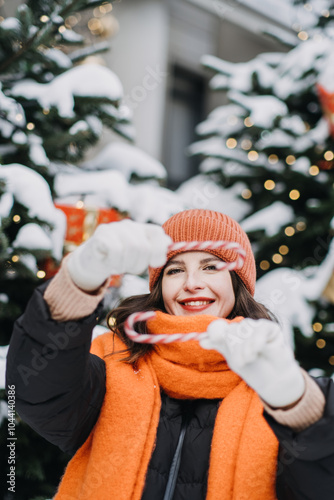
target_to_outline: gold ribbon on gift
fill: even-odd
[[[334,304],[334,270],[333,272],[330,279],[327,284],[323,292],[322,296],[331,303]]]
[[[83,226],[83,238],[82,236],[83,241],[85,241],[91,237],[95,230],[98,224],[99,209],[95,207],[87,207],[86,205],[85,210],[85,216]]]

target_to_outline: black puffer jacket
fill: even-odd
[[[51,319],[47,305],[43,299],[43,294],[46,284],[36,290],[28,305],[26,312],[16,322],[8,354],[7,371],[7,385],[16,385],[16,403],[18,412],[25,421],[41,435],[68,453],[73,454],[85,441],[98,417],[105,393],[105,365],[103,360],[89,353],[92,330],[96,323],[100,307],[91,315],[77,322],[57,322]],[[162,405],[156,444],[150,463],[142,500],[163,500],[166,491],[173,492],[174,485],[170,483],[171,479],[176,481],[175,492],[169,497],[175,500],[205,500],[208,464],[212,434],[219,400],[178,401],[162,394]],[[299,433],[279,424],[271,416],[264,415],[280,441],[280,448],[277,471],[277,500],[330,500],[334,497],[334,384],[330,379],[316,379],[327,399],[325,415],[320,421]]]
[[[167,488],[168,478],[172,483],[175,475],[175,492],[172,500],[190,499],[195,500],[204,500],[206,495],[210,448],[215,420],[220,400],[201,400],[190,401],[173,399],[162,392],[162,403],[159,423],[157,433],[157,443],[152,455],[148,470],[145,489],[142,500],[163,499]],[[171,465],[179,455],[180,462],[178,471],[173,469]],[[168,489],[173,489],[174,484],[168,483],[172,485]],[[184,441],[181,440],[184,432]],[[176,452],[179,443],[179,452]]]

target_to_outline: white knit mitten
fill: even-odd
[[[214,349],[220,352],[225,358],[230,368],[242,378],[249,386],[253,388],[266,403],[273,407],[285,407],[298,401],[304,393],[305,387],[304,377],[291,349],[285,342],[281,330],[277,324],[269,320],[263,319],[255,320],[248,318],[238,323],[229,323],[220,319],[211,323],[207,329],[208,337],[199,342],[204,349]]]
[[[161,267],[166,261],[167,250],[171,240],[159,225],[137,223],[130,220],[122,221],[99,225],[91,238],[79,246],[68,258],[67,267],[73,282],[80,288],[86,291],[93,291],[100,287],[109,276],[123,273],[140,274],[146,270],[148,266],[155,267]]]

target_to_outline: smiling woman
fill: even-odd
[[[124,330],[125,323],[130,314],[140,311],[159,310],[168,314],[189,316],[203,314],[215,317],[232,319],[240,316],[255,319],[264,318],[270,320],[272,316],[264,305],[257,303],[253,297],[255,285],[255,262],[249,239],[238,223],[225,214],[208,210],[189,210],[176,214],[165,222],[163,228],[166,234],[171,237],[174,243],[198,241],[232,241],[242,245],[246,253],[245,260],[241,268],[231,272],[213,269],[217,263],[224,261],[231,262],[236,259],[237,253],[223,246],[203,252],[194,251],[185,252],[181,249],[168,251],[166,266],[150,267],[150,294],[128,297],[108,315],[108,322],[111,329],[127,347],[125,361],[135,363],[153,349],[152,345],[136,343],[129,339]],[[135,329],[142,334],[149,333],[146,322],[138,322]],[[191,303],[210,299],[210,304],[189,304],[189,298]],[[208,280],[214,288],[209,290]]]
[[[97,498],[133,500],[229,500],[243,498],[250,500],[285,500],[289,498],[330,498],[333,488],[334,448],[328,437],[332,431],[334,410],[329,403],[334,397],[333,381],[325,379],[315,381],[301,370],[290,349],[284,342],[280,329],[267,310],[253,299],[256,277],[255,262],[249,239],[238,223],[224,214],[207,210],[188,210],[174,215],[161,227],[127,220],[99,226],[92,237],[66,258],[54,279],[36,291],[24,315],[17,321],[8,354],[7,383],[16,387],[18,413],[46,438],[74,456],[68,465],[54,500],[93,500]],[[110,315],[110,331],[97,337],[91,345],[91,336],[111,274],[129,273],[140,274],[149,266],[150,294],[126,298]],[[146,322],[139,322],[135,329],[157,339],[161,333],[167,342],[156,345],[136,344],[125,334],[124,323],[132,313],[151,310],[157,313]],[[246,251],[242,267],[230,264],[235,270],[221,269],[221,262],[233,263],[238,256],[233,241]],[[199,341],[176,342],[174,333],[202,333]],[[178,242],[200,242],[202,250],[191,250]],[[48,356],[51,336],[56,344],[52,357]],[[286,457],[286,447],[296,453],[292,459]],[[221,239],[231,243],[222,247]],[[316,496],[308,495],[312,488]]]
[[[199,314],[204,313],[223,318],[227,318],[234,306],[235,302],[235,298],[230,273],[226,270],[222,271],[218,270],[215,264],[221,260],[219,258],[204,252],[186,252],[172,258],[167,264],[163,272],[162,285],[162,291],[165,308],[168,313],[176,315],[189,314]]]

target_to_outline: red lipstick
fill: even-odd
[[[192,297],[179,301],[178,301],[181,306],[185,311],[194,312],[200,312],[206,309],[213,303],[214,303],[214,299],[206,297]]]

